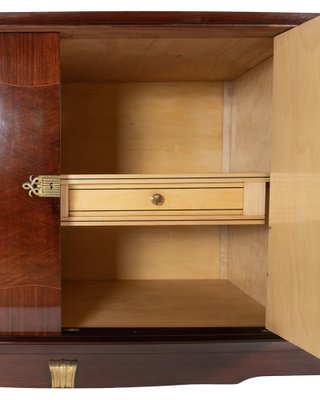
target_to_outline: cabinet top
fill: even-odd
[[[68,25],[81,25],[85,24],[96,25],[111,24],[153,24],[157,25],[178,24],[194,24],[199,25],[203,24],[242,25],[268,25],[272,24],[294,26],[298,25],[319,15],[319,13],[285,13],[263,12],[152,12],[146,11],[140,12],[133,11],[117,12],[18,12],[0,13],[0,25],[25,24],[31,25],[36,24],[51,25],[55,24]]]
[[[57,31],[66,37],[74,37],[83,36],[94,27],[97,36],[97,29],[111,26],[116,30],[121,26],[123,34],[126,28],[139,27],[143,30],[137,30],[133,33],[134,37],[145,36],[148,29],[150,34],[150,29],[161,29],[160,34],[172,37],[178,29],[181,36],[193,35],[205,37],[216,36],[265,37],[272,37],[284,31],[316,17],[319,13],[283,13],[249,12],[129,12],[34,12],[12,13],[0,13],[0,32],[27,31]],[[182,34],[183,28],[192,30]],[[71,30],[67,27],[76,27],[76,31]],[[201,32],[194,31],[200,28]]]

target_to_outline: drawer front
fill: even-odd
[[[306,375],[320,374],[320,360],[286,342],[277,340],[259,341],[260,340],[217,341],[170,343],[144,343],[112,344],[102,341],[84,339],[81,344],[71,340],[61,345],[58,338],[56,343],[47,344],[43,341],[28,343],[3,343],[0,348],[0,387],[32,387],[45,388],[51,387],[53,382],[57,386],[65,387],[74,379],[75,388],[94,388],[159,385],[196,384],[225,384],[238,383],[251,377],[273,375]],[[49,364],[60,360],[78,364],[76,371],[61,370],[60,374],[52,381]]]
[[[170,189],[153,187],[155,188],[141,189],[71,189],[69,197],[71,215],[76,215],[77,212],[97,212],[101,215],[107,215],[111,211],[128,211],[137,212],[141,211],[186,210],[204,210],[228,212],[232,214],[241,214],[243,206],[243,187],[229,188],[188,188]]]

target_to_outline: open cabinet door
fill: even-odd
[[[271,181],[270,186],[270,217],[269,264],[267,290],[267,328],[291,342],[320,358],[320,18],[316,18],[275,38],[274,69],[274,95]]]
[[[59,198],[29,196],[28,192],[36,187],[28,187],[29,175],[60,175],[60,88],[59,35],[55,33],[0,33],[0,221],[0,334],[45,334],[60,333],[60,277]],[[26,190],[21,186],[25,183]]]

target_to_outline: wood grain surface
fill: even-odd
[[[62,174],[200,174],[221,172],[221,151],[223,104],[223,84],[219,82],[140,82],[134,83],[74,83],[62,85]]]
[[[270,58],[249,71],[231,83],[231,99],[232,115],[230,139],[230,169],[233,173],[239,171],[251,172],[256,171],[270,172],[272,122],[273,59]],[[266,304],[266,286],[268,259],[268,236],[269,232],[267,224],[263,226],[251,227],[229,227],[228,256],[228,277],[233,283],[262,304]]]
[[[27,191],[22,188],[23,183],[29,181],[29,175],[51,175],[60,174],[60,151],[59,147],[60,135],[59,117],[60,103],[59,74],[59,39],[57,34],[0,34],[0,99],[1,103],[0,152],[0,196],[1,200],[0,223],[0,333],[13,333],[11,334],[58,332],[60,328],[60,302],[59,199],[29,197]]]
[[[168,280],[160,280],[86,280],[73,280],[63,281],[62,314],[62,326],[77,328],[84,327],[255,327],[264,326],[265,316],[265,308],[247,295],[227,280],[198,279]]]
[[[19,31],[59,32],[62,38],[86,38],[91,37],[100,38],[105,36],[114,37],[121,35],[128,38],[183,37],[272,37],[319,15],[314,13],[296,13],[214,12],[70,12],[54,12],[32,13],[0,13],[0,28],[2,32]]]
[[[294,26],[316,17],[319,13],[287,13],[265,12],[185,12],[181,11],[177,12],[151,12],[153,11],[133,12],[129,11],[121,12],[115,12],[22,12],[0,13],[0,23],[3,25],[23,24],[35,25],[39,24],[44,25],[58,24],[65,25],[102,25],[106,24],[119,25],[137,24],[152,25],[194,24],[201,25],[259,25],[287,25]]]
[[[315,375],[320,373],[320,363],[318,359],[288,343],[266,333],[252,335],[238,334],[208,334],[201,340],[200,334],[196,340],[171,338],[168,332],[162,332],[161,344],[147,336],[134,344],[134,335],[125,337],[116,343],[116,336],[106,337],[79,337],[71,336],[34,342],[27,338],[20,342],[10,340],[2,341],[0,348],[0,387],[50,387],[49,360],[58,360],[62,358],[70,360],[77,360],[79,365],[76,380],[76,387],[81,388],[186,384],[235,384],[249,378],[260,376],[304,375]]]
[[[61,40],[61,58],[62,82],[97,82],[188,82],[220,82],[234,79],[273,55],[273,38],[241,38],[237,37],[219,38],[194,38],[190,37],[182,38],[125,38],[121,35],[112,39],[107,33],[104,38],[79,39]],[[94,58],[95,62],[91,62]]]
[[[320,159],[319,155],[320,141],[319,133],[320,127],[319,99],[320,83],[320,17],[278,37],[275,41],[272,156],[270,193],[270,215],[269,258],[267,290],[267,327],[291,342],[319,357],[320,353],[319,331],[320,327],[320,206]]]
[[[172,226],[138,226],[122,227],[80,226],[62,227],[62,248],[62,279],[90,280],[141,279],[219,279],[219,267],[218,263],[219,255],[219,227],[213,226],[186,226]]]
[[[117,338],[115,334],[104,337],[81,336],[71,335],[54,339],[32,341],[29,337],[20,341],[2,340],[0,347],[0,387],[50,387],[49,360],[58,360],[62,358],[70,360],[77,360],[79,365],[76,380],[76,388],[138,386],[180,384],[235,384],[249,378],[260,376],[304,375],[315,375],[320,373],[320,363],[318,359],[286,342],[265,332],[260,334],[230,333],[205,334],[203,329],[204,336],[193,333],[193,339],[172,336],[166,331],[158,330],[162,338],[159,344],[159,336],[144,335],[144,339],[140,339],[134,334]]]

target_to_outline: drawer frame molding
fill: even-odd
[[[134,225],[216,225],[265,224],[266,186],[269,181],[269,176],[265,174],[250,174],[184,175],[61,175],[61,226],[92,226],[107,225],[114,226],[121,225],[125,226]],[[161,196],[161,201],[156,204],[153,200],[154,195]]]

